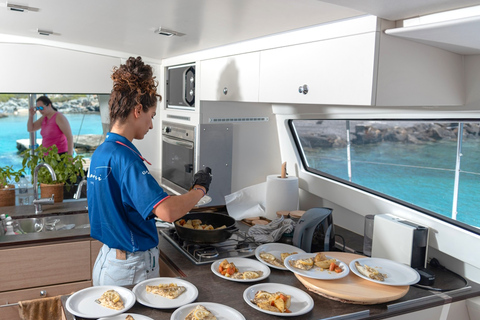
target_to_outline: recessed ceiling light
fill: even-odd
[[[174,36],[183,36],[186,34],[171,30],[161,27],[158,28],[158,29],[154,31],[156,33],[165,36],[169,37]]]
[[[37,29],[38,34],[46,36],[52,35],[53,33],[53,31],[52,31]]]
[[[6,6],[8,10],[19,12],[26,12],[31,11],[36,12],[40,10],[37,8],[27,6],[23,5],[15,4],[7,2],[6,1]]]

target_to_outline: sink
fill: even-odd
[[[45,232],[67,230],[71,229],[90,228],[88,213],[82,213],[80,214],[57,215],[45,217],[33,218],[13,219],[14,224],[18,223],[19,227],[26,233],[32,233]]]

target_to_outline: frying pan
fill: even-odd
[[[178,235],[183,240],[200,244],[209,244],[222,242],[230,238],[233,233],[238,230],[235,219],[225,214],[211,213],[205,213],[200,212],[196,213],[190,213],[175,221],[174,225]],[[215,228],[225,225],[227,228],[210,230],[200,230],[192,229],[181,226],[176,223],[182,219],[186,221],[196,219],[201,219],[202,224],[211,225]]]

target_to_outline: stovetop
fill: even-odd
[[[180,239],[174,227],[164,228],[159,230],[159,234],[165,238],[169,242],[193,262],[198,265],[207,264],[220,259],[224,259],[232,257],[250,257],[255,255],[255,250],[260,244],[256,243],[252,237],[248,236],[246,232],[241,230],[234,232],[230,238],[223,242],[211,244],[199,244],[193,243]]]

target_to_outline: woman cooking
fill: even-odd
[[[141,140],[153,126],[153,122],[157,109],[157,100],[161,99],[156,90],[157,86],[151,66],[145,64],[140,57],[130,57],[125,64],[115,68],[112,76],[113,87],[109,103],[111,129],[104,142],[97,148],[92,157],[87,180],[88,190],[87,194],[89,215],[91,228],[91,236],[104,244],[99,253],[95,263],[92,276],[94,285],[132,285],[147,279],[159,276],[158,256],[158,234],[155,224],[155,217],[171,222],[187,214],[208,191],[211,181],[211,175],[202,170],[195,174],[192,188],[188,193],[177,196],[169,196],[151,175],[145,163],[149,164],[132,142],[136,139]]]

